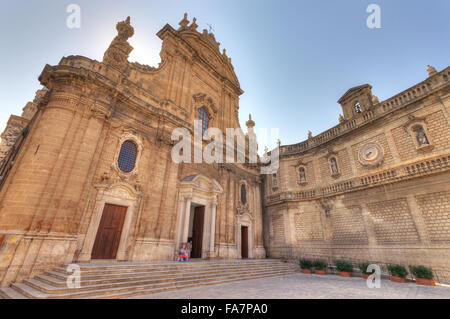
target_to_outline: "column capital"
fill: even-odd
[[[217,206],[218,204],[218,200],[216,195],[211,202],[212,207],[213,206]]]

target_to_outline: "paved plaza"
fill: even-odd
[[[283,276],[258,279],[232,283],[199,287],[136,297],[132,298],[159,299],[351,299],[355,298],[370,299],[427,299],[431,298],[442,299],[450,299],[450,287],[444,286],[429,287],[410,283],[403,284],[390,282],[389,280],[382,280],[380,288],[369,289],[366,284],[366,280],[358,277],[346,278],[335,275],[308,275],[298,273]]]

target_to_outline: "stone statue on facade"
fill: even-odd
[[[436,69],[433,66],[427,65],[427,70],[429,77],[430,77],[438,73]]]
[[[128,57],[131,52],[134,48],[126,41],[134,35],[134,29],[130,23],[130,17],[126,17],[128,18],[124,21],[117,23],[116,27],[118,34],[113,40],[104,55],[103,59],[103,63],[107,64],[122,70],[125,68],[128,62]]]
[[[332,174],[337,174],[339,173],[336,159],[335,158],[331,158],[330,163]]]
[[[423,128],[421,127],[416,130],[416,137],[419,147],[430,144],[425,132]]]
[[[305,169],[301,168],[299,171],[299,181],[302,183],[306,182],[306,176]]]

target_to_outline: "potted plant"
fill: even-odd
[[[433,286],[435,286],[434,275],[431,268],[426,267],[422,265],[416,266],[411,266],[410,264],[409,268],[412,274],[415,278],[417,284]]]
[[[358,264],[359,269],[362,271],[362,278],[366,279],[374,272],[367,272],[367,270],[370,264],[369,262],[363,262]]]
[[[353,265],[350,262],[342,260],[337,260],[334,262],[339,273],[339,276],[347,277],[351,277],[353,269]]]
[[[326,270],[325,270],[327,265],[325,261],[321,260],[316,260],[313,262],[314,272],[315,274],[324,275],[326,274]]]
[[[388,265],[388,267],[387,267],[390,273],[390,281],[401,283],[406,283],[406,279],[407,271],[405,267],[401,265]]]
[[[301,272],[305,274],[312,274],[312,262],[309,260],[305,259],[301,259],[300,262]]]

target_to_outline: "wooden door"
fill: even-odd
[[[201,258],[202,249],[203,233],[204,217],[205,207],[203,206],[198,206],[200,207],[195,207],[194,212],[193,228],[192,243],[192,247],[191,258]]]
[[[119,245],[127,207],[108,204],[105,204],[102,216],[93,248],[91,258],[94,259],[115,259]]]
[[[0,249],[1,249],[5,240],[6,236],[7,235],[1,234],[0,235]]]
[[[244,259],[248,258],[248,227],[244,226],[242,226],[241,229],[241,257]]]

